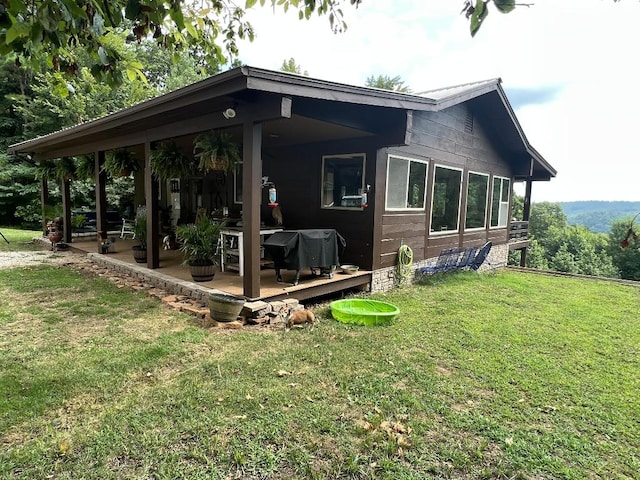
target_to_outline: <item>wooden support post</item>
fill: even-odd
[[[244,295],[249,298],[259,297],[260,293],[260,210],[262,166],[261,159],[262,124],[249,121],[244,123],[243,134],[243,218],[243,233],[244,243],[243,247],[244,263],[243,289]]]
[[[46,206],[47,206],[49,201],[48,182],[46,178],[41,178],[41,201],[42,223],[42,228],[43,236],[46,236],[47,232]]]
[[[71,180],[67,179],[62,179],[61,182],[62,207],[63,211],[62,218],[63,216],[63,241],[67,243],[71,243],[72,239],[71,212],[70,186]]]
[[[107,208],[106,197],[106,183],[107,173],[102,169],[105,159],[105,151],[97,151],[95,154],[95,161],[94,165],[95,179],[96,207],[96,230],[99,232],[107,232],[107,227],[106,212]],[[101,253],[100,241],[97,241],[97,251]]]
[[[524,201],[523,212],[523,221],[529,222],[531,209],[532,181],[534,162],[532,158],[531,160],[529,174],[526,181],[526,185]],[[526,267],[527,248],[523,248],[521,251],[520,267]],[[529,234],[529,227],[527,227],[527,239]]]
[[[144,172],[145,194],[145,200],[147,219],[147,266],[151,269],[155,269],[159,267],[159,255],[160,251],[159,230],[159,209],[158,194],[159,188],[158,183],[153,175],[150,163],[150,144],[147,140],[144,147],[144,159],[145,165]]]

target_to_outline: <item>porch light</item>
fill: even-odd
[[[236,116],[236,112],[235,109],[230,107],[223,111],[223,116],[228,120],[233,118]]]

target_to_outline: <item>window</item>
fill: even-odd
[[[491,227],[506,227],[508,220],[508,214],[510,194],[510,179],[496,176],[493,180],[493,188],[491,214]]]
[[[431,232],[458,231],[461,190],[462,171],[458,169],[436,166],[434,179],[432,205],[431,222]]]
[[[350,155],[340,155],[324,156],[322,162],[322,195],[321,202],[322,208],[357,209],[362,209],[364,188],[364,180],[365,154],[354,154]]]
[[[427,170],[427,162],[389,155],[388,160],[386,202],[386,210],[403,210],[410,209],[423,210],[425,207],[425,201]]]
[[[486,224],[487,202],[489,179],[489,175],[469,172],[467,190],[467,205],[466,212],[465,229],[474,229],[485,228]]]

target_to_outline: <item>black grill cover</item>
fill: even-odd
[[[276,269],[299,270],[309,267],[328,267],[340,265],[339,260],[339,253],[346,245],[345,239],[332,229],[307,229],[303,230],[287,230],[274,233],[265,240],[263,245],[273,260]]]

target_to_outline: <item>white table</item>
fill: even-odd
[[[226,269],[233,270],[237,269],[240,276],[244,276],[243,241],[243,233],[242,229],[226,229],[221,232],[221,262],[220,264],[222,273]],[[262,244],[265,235],[269,235],[284,230],[281,228],[260,228],[260,243]],[[229,262],[226,256],[237,257],[238,262]],[[263,260],[261,253],[261,263]]]

